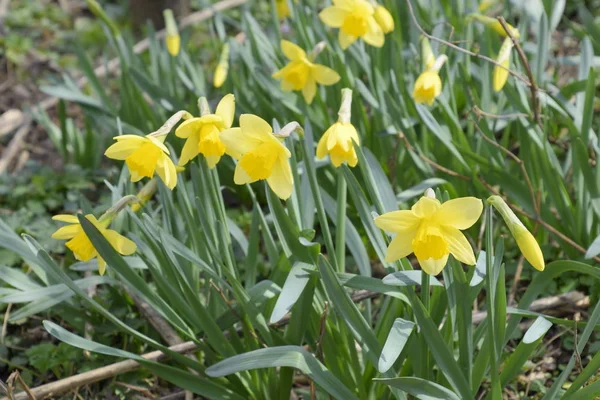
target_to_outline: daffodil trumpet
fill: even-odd
[[[281,69],[275,72],[272,77],[281,81],[281,89],[284,91],[301,91],[306,103],[311,104],[317,92],[317,84],[326,85],[332,85],[336,83],[340,80],[339,74],[326,66],[315,63],[315,60],[318,55],[325,47],[325,43],[321,42],[308,54],[301,48],[293,43],[282,39],[280,44],[283,54],[291,61]]]
[[[260,117],[250,114],[241,114],[240,119],[240,127],[227,129],[221,133],[221,140],[225,145],[227,154],[237,161],[234,176],[234,182],[239,185],[251,183],[261,180],[266,180],[272,191],[280,198],[286,200],[292,195],[294,181],[289,161],[291,153],[283,143],[283,139],[274,135],[271,126]]]
[[[357,166],[358,159],[354,145],[360,145],[360,140],[357,132],[351,121],[352,90],[345,88],[342,91],[342,99],[338,114],[338,121],[328,128],[319,141],[316,153],[317,158],[323,158],[328,154],[334,167],[338,167],[345,162],[351,167]]]
[[[228,94],[220,100],[214,113],[213,114],[206,98],[201,96],[198,100],[198,105],[200,112],[200,117],[196,118],[189,118],[176,129],[175,135],[186,140],[181,152],[179,163],[180,166],[184,166],[199,154],[203,155],[209,167],[214,168],[226,151],[226,146],[222,141],[220,135],[226,129],[231,128],[235,112],[235,98],[233,94]]]
[[[502,217],[522,253],[525,258],[533,267],[539,271],[545,270],[545,263],[543,254],[539,245],[535,238],[524,225],[512,210],[500,196],[494,195],[488,198],[486,202],[496,210]]]
[[[433,275],[439,274],[445,266],[451,253],[459,261],[468,265],[474,265],[476,261],[474,253],[470,243],[461,231],[469,228],[477,222],[483,210],[483,204],[481,200],[473,197],[468,197],[453,199],[442,203],[433,196],[433,191],[429,191],[415,203],[410,210],[403,210],[386,213],[375,218],[375,225],[387,232],[395,233],[396,235],[389,244],[385,258],[385,262],[393,262],[414,253],[423,271],[428,274]]]

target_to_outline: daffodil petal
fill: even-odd
[[[483,204],[480,199],[473,197],[465,197],[461,198],[458,198],[447,201],[441,205],[435,215],[435,219],[440,225],[452,227],[462,230],[467,229],[474,225],[481,216],[483,209]]]
[[[199,132],[195,132],[190,136],[187,139],[182,149],[179,161],[179,165],[183,166],[187,164],[189,161],[197,156],[199,152],[198,148],[199,136]]]
[[[447,265],[448,256],[447,254],[439,259],[435,259],[431,258],[426,260],[418,260],[419,263],[423,271],[428,274],[434,276],[438,275],[443,269]]]
[[[390,243],[387,249],[385,260],[387,262],[393,262],[407,256],[413,252],[412,243],[417,231],[418,230],[414,229],[398,233]]]
[[[98,256],[98,270],[100,275],[104,275],[106,270],[106,263],[105,261],[102,257]]]
[[[251,151],[263,142],[260,137],[256,135],[243,133],[241,128],[231,128],[221,132],[220,137],[221,140],[226,147],[226,153],[236,159],[240,159],[243,154]]]
[[[341,30],[339,30],[338,35],[338,39],[342,48],[342,49],[346,50],[349,46],[357,40],[357,36],[352,36],[345,33]]]
[[[270,125],[263,119],[255,115],[251,114],[242,114],[240,117],[240,126],[245,136],[246,136],[261,140],[267,140],[272,134],[272,129]]]
[[[209,167],[209,168],[213,168],[217,165],[220,160],[221,156],[209,155],[207,156],[205,156],[205,158]]]
[[[74,215],[66,214],[60,214],[52,217],[52,220],[69,223],[70,224],[78,224],[79,222],[78,217]]]
[[[271,175],[267,179],[268,184],[276,195],[280,198],[284,200],[288,199],[291,195],[293,190],[293,178],[291,168],[288,159],[280,156],[276,162]]]
[[[367,19],[368,23],[368,30],[366,34],[362,38],[365,42],[375,47],[383,47],[385,40],[385,36],[383,30],[373,17],[370,17]]]
[[[324,24],[330,27],[336,28],[340,28],[342,25],[345,17],[347,16],[348,12],[347,10],[336,6],[325,7],[319,14],[319,17]]]
[[[440,207],[440,202],[436,199],[431,198],[423,196],[413,205],[411,209],[417,217],[423,218],[427,218],[433,215]]]
[[[420,223],[421,219],[414,214],[411,210],[400,210],[387,213],[379,216],[374,219],[375,225],[386,232],[393,232],[398,233],[416,229],[417,225]]]
[[[321,159],[325,157],[326,156],[328,151],[327,146],[328,138],[330,134],[330,130],[328,129],[323,135],[319,141],[317,147],[316,154],[317,158]]]
[[[104,230],[103,234],[107,240],[112,246],[116,251],[122,255],[129,255],[133,254],[136,250],[136,244],[132,241],[124,236],[113,230]]]
[[[458,229],[450,227],[442,227],[441,231],[444,239],[447,243],[449,252],[459,261],[468,265],[475,265],[476,261],[471,245],[463,233]]]
[[[120,140],[113,144],[105,151],[104,155],[109,158],[116,160],[124,160],[136,150],[143,144],[143,140]]]
[[[75,224],[64,226],[60,228],[50,236],[54,239],[61,240],[70,240],[79,233],[80,233],[82,229],[81,225]]]
[[[175,166],[173,162],[167,155],[163,155],[159,160],[157,164],[156,172],[159,176],[165,185],[171,190],[176,186],[177,182],[177,174]]]
[[[285,40],[281,40],[280,44],[282,51],[286,57],[290,60],[294,61],[295,60],[299,60],[307,57],[306,52],[301,48],[295,44],[289,41]]]
[[[225,129],[230,128],[233,122],[234,117],[235,113],[235,96],[232,94],[228,94],[223,97],[217,106],[215,113],[218,117],[219,115],[223,121]]]
[[[307,104],[311,104],[316,94],[317,88],[316,82],[315,82],[314,78],[310,77],[309,78],[306,83],[302,90],[302,93],[305,100]]]
[[[199,132],[203,124],[202,118],[192,118],[185,121],[176,129],[175,134],[178,137],[183,138],[187,138],[195,133]]]
[[[327,85],[332,85],[336,83],[341,79],[338,73],[332,69],[322,65],[318,64],[314,64],[312,67],[312,71],[314,79],[320,84]]]
[[[234,174],[234,183],[238,185],[243,185],[248,183],[252,183],[253,181],[252,179],[240,165],[239,162],[236,166]]]

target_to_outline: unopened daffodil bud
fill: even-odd
[[[374,13],[374,18],[381,28],[384,34],[389,33],[393,31],[395,27],[394,20],[390,12],[384,7],[380,5],[376,5]]]
[[[214,87],[217,88],[221,87],[227,78],[229,66],[229,44],[225,43],[223,46],[220,57],[219,62],[215,70],[213,82]]]
[[[493,87],[494,91],[499,92],[503,87],[507,81],[509,73],[508,69],[510,66],[510,56],[512,51],[513,45],[513,41],[508,36],[504,41],[497,58],[497,62],[505,68],[503,68],[497,65],[494,67],[493,74]]]
[[[147,182],[137,194],[136,196],[138,201],[131,205],[132,212],[138,212],[153,196],[156,193],[158,185],[156,179],[152,179]]]
[[[444,54],[436,59],[431,68],[427,69],[420,75],[415,83],[413,93],[413,97],[416,103],[427,103],[428,105],[432,105],[435,98],[441,94],[442,90],[442,82],[439,75],[439,71],[448,58]]]
[[[357,132],[351,121],[351,113],[352,91],[345,87],[342,91],[342,99],[340,108],[338,114],[338,121],[331,126],[323,135],[319,141],[316,154],[318,158],[324,158],[328,153],[332,163],[335,167],[339,167],[342,163],[347,162],[350,167],[355,167],[358,161],[356,152],[353,143],[360,144],[360,140]]]
[[[503,37],[507,37],[508,36],[506,31],[498,19],[475,13],[467,15],[467,21],[475,20],[483,24],[490,29],[491,29]],[[519,31],[510,24],[506,23],[506,25],[512,36],[517,40],[520,36]]]
[[[501,197],[496,195],[493,195],[487,199],[487,203],[495,208],[504,220],[523,255],[528,262],[536,269],[540,271],[543,271],[545,267],[545,263],[542,251],[538,243],[532,234],[527,229],[515,214]]]
[[[173,13],[171,9],[165,9],[163,13],[166,29],[166,37],[165,37],[167,49],[170,55],[174,57],[177,56],[180,50],[180,38],[176,22],[175,21]]]

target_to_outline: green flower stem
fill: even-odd
[[[305,163],[305,173],[308,173],[309,182],[317,211],[317,214],[322,231],[328,255],[331,261],[331,264],[337,269],[338,264],[334,246],[323,203],[320,193],[314,165],[312,149],[309,149],[306,140],[302,140],[302,146],[301,146]]]
[[[489,339],[488,343],[490,352],[490,370],[492,386],[491,389],[492,399],[495,400],[494,394],[500,390],[498,367],[498,357],[496,349],[496,332],[495,320],[496,316],[495,301],[495,295],[493,261],[493,209],[488,205],[486,212],[486,224],[485,228],[486,242],[486,306],[488,313],[488,331]]]
[[[345,228],[347,205],[347,185],[342,168],[337,168],[337,193],[336,238],[336,253],[338,272],[343,273],[345,272],[345,254],[346,250],[345,241]]]
[[[430,313],[430,275],[422,271],[421,278],[421,300],[424,307],[427,312]],[[426,343],[424,339],[422,339],[421,352],[421,359],[422,375],[423,379],[430,380],[430,360],[428,348]]]

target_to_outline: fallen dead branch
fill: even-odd
[[[54,382],[30,389],[30,393],[37,399],[44,399],[50,396],[57,396],[76,389],[82,386],[92,384],[136,369],[141,366],[138,362],[131,360],[126,360]],[[582,308],[589,306],[589,297],[580,292],[574,291],[566,294],[539,299],[531,303],[529,310],[539,312],[546,310],[568,305],[575,305]],[[198,347],[195,342],[189,341],[169,347],[171,351],[183,354],[195,351]],[[360,290],[353,293],[352,300],[357,303],[380,295],[380,293],[372,292],[365,290]],[[160,351],[155,351],[141,356],[152,361],[159,361],[168,357]],[[289,323],[292,314],[288,313],[283,319],[271,326],[275,328],[282,327]],[[473,312],[473,323],[480,323],[485,317],[487,312]],[[13,396],[13,400],[29,400],[27,393],[21,392]],[[10,400],[5,397],[0,400]],[[227,337],[229,332],[224,332]],[[239,329],[238,334],[243,332]]]

